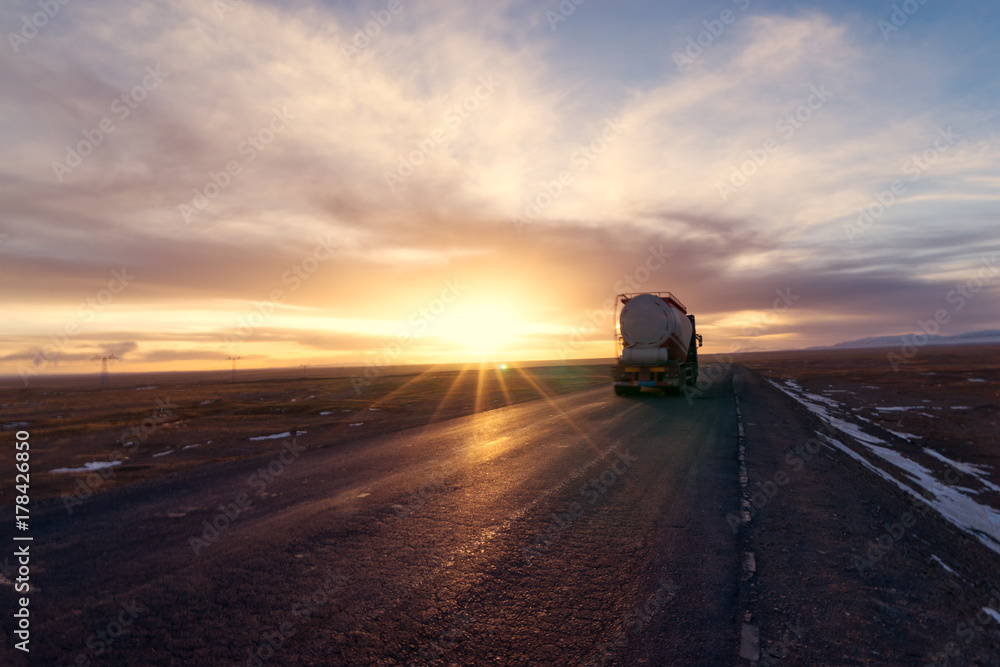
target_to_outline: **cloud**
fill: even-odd
[[[209,2],[76,4],[0,67],[0,126],[11,146],[0,176],[3,202],[0,280],[4,307],[45,316],[0,343],[9,363],[24,359],[26,341],[58,331],[77,305],[104,289],[112,269],[127,267],[138,277],[75,341],[94,346],[95,330],[137,346],[124,351],[138,362],[214,359],[211,348],[262,303],[282,298],[253,340],[260,348],[335,351],[374,349],[454,277],[469,282],[468,300],[514,302],[536,325],[573,328],[661,245],[671,257],[643,288],[675,291],[721,339],[738,338],[738,319],[767,309],[777,289],[801,289],[802,301],[772,333],[801,333],[804,340],[861,327],[871,335],[905,328],[997,243],[992,229],[998,156],[989,105],[948,95],[951,72],[936,52],[870,42],[857,17],[816,11],[744,14],[682,72],[672,65],[672,49],[635,30],[620,44],[643,75],[609,82],[599,52],[580,63],[566,36],[603,16],[581,10],[554,38],[536,8],[518,2],[471,8],[444,2],[409,3],[356,52],[346,48],[377,7],[243,3],[221,17]],[[902,178],[948,126],[958,135],[854,244],[844,233],[879,192]],[[967,326],[989,325],[995,292],[991,286],[968,310]],[[702,19],[660,15],[679,34]],[[30,4],[1,11],[4,24],[15,25]],[[71,168],[68,153],[89,153]],[[520,230],[511,221],[534,211]]]

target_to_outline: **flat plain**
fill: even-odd
[[[97,375],[33,380],[28,387],[13,379],[0,386],[0,431],[10,441],[19,429],[30,432],[32,444],[32,499],[38,500],[55,496],[82,495],[207,464],[215,464],[262,456],[281,449],[284,438],[267,436],[297,432],[297,444],[305,448],[324,447],[518,403],[585,389],[611,382],[607,365],[559,365],[536,367],[471,364],[457,369],[430,367],[389,369],[358,385],[364,369],[314,369],[305,377],[300,369],[241,372],[233,382],[228,374],[191,373],[111,376],[111,388],[102,390]],[[13,449],[5,446],[0,453],[4,473],[13,476]],[[13,489],[7,486],[0,490],[0,504],[9,503]]]
[[[112,388],[100,390],[95,376],[0,388],[0,435],[9,442],[19,430],[30,431],[36,658],[125,664],[494,664],[973,665],[1000,665],[1000,346],[925,348],[894,370],[884,349],[778,352],[704,358],[703,385],[686,395],[614,397],[608,364],[394,368],[357,391],[347,371],[280,371],[206,375],[112,376]],[[133,601],[143,611],[125,634],[103,644],[94,640]],[[0,495],[0,521],[12,525],[12,484]],[[318,591],[325,601],[307,616],[297,615],[295,605]],[[746,448],[747,485],[741,506],[737,446]],[[11,598],[12,564],[4,560],[0,600]],[[12,447],[0,454],[5,479],[13,479]],[[272,639],[289,619],[293,633]]]
[[[747,354],[738,356],[738,363],[768,378],[792,379],[804,389],[836,401],[849,412],[900,436],[895,443],[920,457],[918,450],[929,449],[947,457],[987,468],[995,484],[1000,481],[1000,345],[963,345],[923,348],[908,360],[894,367],[890,354],[901,354],[896,348],[878,348],[855,350],[816,350]],[[980,496],[1000,506],[1000,494],[986,487]]]
[[[749,585],[749,612],[760,631],[760,664],[915,665],[1000,665],[1000,403],[1000,345],[921,348],[907,363],[893,367],[891,355],[899,349],[815,350],[740,355],[737,393],[745,420],[750,521],[742,527],[745,549],[755,554],[757,569]]]

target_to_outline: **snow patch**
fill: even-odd
[[[156,458],[165,456],[173,453],[175,451],[173,450],[166,450],[166,451],[155,454],[152,455],[152,458]]]
[[[85,466],[78,468],[63,468],[50,470],[51,473],[66,473],[89,472],[121,465],[121,461],[94,461],[83,464]]]
[[[964,473],[968,474],[977,478],[983,485],[992,490],[1000,492],[1000,487],[992,482],[987,478],[984,466],[955,461],[945,456],[934,450],[928,448],[924,448],[924,452],[929,455]]]
[[[259,441],[266,440],[287,438],[292,436],[291,432],[286,431],[286,432],[262,436],[250,437],[249,439],[252,441]],[[302,430],[296,431],[296,435],[301,434],[307,433],[307,431]]]
[[[912,496],[919,501],[927,503],[946,519],[958,527],[972,534],[986,546],[1000,554],[1000,513],[991,507],[980,504],[956,488],[945,485],[935,478],[931,472],[922,466],[891,450],[875,446],[867,446],[871,451],[884,460],[900,468],[918,485],[931,493],[932,499],[928,500],[909,485],[868,462],[865,458],[843,443],[821,435],[825,439],[842,451],[863,463],[866,467]]]
[[[957,574],[956,572],[935,555],[931,554],[931,559],[936,562],[940,565],[947,571],[952,574]]]
[[[991,550],[1000,553],[1000,511],[979,503],[961,491],[938,480],[930,470],[900,453],[882,446],[885,442],[862,431],[857,425],[830,414],[825,407],[817,404],[817,397],[800,389],[796,391],[769,380],[771,384],[791,397],[828,424],[843,433],[850,435],[872,454],[901,471],[909,481],[905,482],[880,467],[873,464],[852,448],[833,438],[817,432],[822,439],[859,462],[865,467],[919,501],[932,507],[943,517],[958,527],[972,534]],[[928,492],[931,498],[927,499],[918,489]]]

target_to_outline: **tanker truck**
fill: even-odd
[[[618,294],[616,301],[616,332],[617,362],[612,370],[615,393],[620,396],[640,394],[642,387],[680,390],[686,385],[694,385],[698,377],[697,348],[702,345],[702,336],[696,333],[694,316],[687,313],[686,307],[670,292]]]

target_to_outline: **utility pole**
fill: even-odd
[[[308,371],[310,364],[304,364],[300,366],[303,370],[303,377],[306,378],[308,377]]]
[[[109,389],[110,385],[109,370],[108,371],[109,362],[113,363],[119,359],[116,354],[102,355],[95,355],[91,360],[95,362],[100,361],[102,365],[101,371],[100,382],[101,389]]]
[[[236,362],[243,358],[240,356],[231,356],[226,359],[232,361],[231,381],[234,382],[236,381]]]

